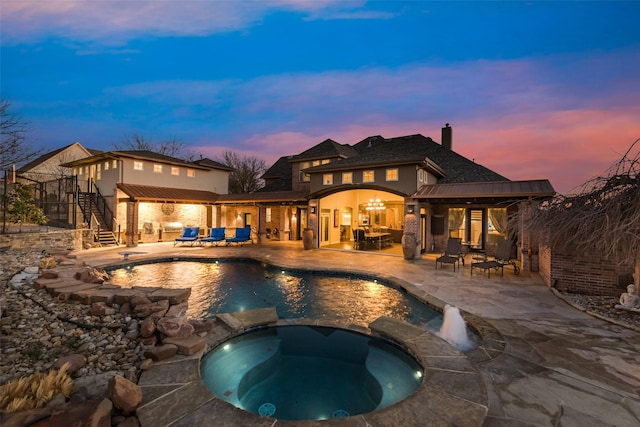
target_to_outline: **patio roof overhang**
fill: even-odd
[[[554,196],[556,192],[548,180],[529,180],[527,181],[502,181],[424,185],[414,194],[412,198],[436,204],[473,203],[501,203],[531,199],[546,199]]]
[[[178,188],[160,187],[132,184],[118,183],[117,188],[126,194],[132,201],[164,203],[207,204],[213,204],[221,195],[210,191],[186,189]]]
[[[247,204],[255,205],[256,204],[308,204],[307,193],[303,191],[277,191],[273,192],[259,192],[243,194],[232,194],[220,195],[215,204],[228,204],[232,205]]]

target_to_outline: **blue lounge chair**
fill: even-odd
[[[209,237],[201,238],[199,242],[203,245],[207,243],[215,244],[217,247],[221,242],[225,242],[226,238],[226,232],[225,227],[217,227],[211,229]]]
[[[174,242],[174,247],[178,243],[190,243],[192,247],[195,242],[197,242],[199,233],[200,227],[183,227],[182,235],[180,237],[176,238]]]
[[[236,228],[236,233],[234,237],[228,238],[225,239],[227,245],[234,243],[239,244],[243,244],[248,242],[253,243],[253,241],[251,238],[251,227],[246,227],[244,228]]]

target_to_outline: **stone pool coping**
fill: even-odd
[[[258,254],[254,257],[238,256],[230,256],[216,257],[196,255],[173,255],[161,256],[153,255],[143,256],[134,261],[126,262],[117,262],[99,266],[97,268],[124,268],[128,266],[162,262],[190,261],[205,262],[227,261],[236,262],[256,262],[266,264],[273,268],[304,272],[320,272],[328,274],[356,276],[367,279],[378,280],[404,291],[424,304],[442,313],[446,304],[443,300],[427,294],[420,288],[406,281],[390,275],[360,271],[356,269],[343,269],[323,270],[316,268],[307,268],[299,266],[289,266],[275,262],[271,259],[265,259]],[[460,309],[460,313],[469,327],[473,329],[481,339],[476,348],[464,354],[477,365],[489,361],[501,355],[505,347],[505,340],[501,333],[492,325],[481,317],[475,315]]]
[[[143,402],[136,412],[142,427],[170,425],[174,427],[201,425],[285,426],[348,426],[363,425],[380,426],[397,425],[408,426],[439,425],[482,426],[488,410],[488,395],[481,375],[468,357],[437,336],[416,326],[388,317],[379,317],[367,327],[324,320],[302,319],[278,319],[275,308],[269,308],[218,315],[213,328],[207,336],[207,347],[202,351],[191,356],[176,356],[168,360],[154,364],[150,369],[143,372],[138,383],[143,392]],[[221,343],[246,331],[261,327],[307,325],[334,327],[389,339],[404,348],[418,359],[424,370],[423,382],[412,395],[402,401],[380,410],[341,419],[292,421],[260,416],[240,409],[216,397],[203,383],[200,372],[200,362],[203,355]]]

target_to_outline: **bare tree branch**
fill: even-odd
[[[22,117],[17,114],[10,111],[11,104],[9,100],[0,99],[0,170],[6,170],[13,165],[19,165],[34,158],[40,154],[40,150],[31,149],[26,142],[27,122],[24,121]]]
[[[608,171],[607,175],[595,177],[583,184],[579,191],[571,195],[558,195],[550,201],[541,205],[526,222],[527,228],[538,236],[539,242],[561,252],[586,254],[598,252],[620,264],[635,265],[637,287],[640,280],[640,235],[640,139],[636,139],[622,157]]]
[[[154,143],[151,139],[145,138],[145,136],[134,132],[130,137],[119,143],[114,143],[114,148],[117,150],[137,150],[150,151],[165,155],[182,159],[191,159],[194,155],[189,150],[184,142],[174,137],[158,143]]]
[[[233,169],[229,176],[229,194],[251,193],[263,187],[264,183],[260,178],[266,170],[266,165],[264,160],[253,156],[242,156],[230,150],[226,150],[215,160]]]

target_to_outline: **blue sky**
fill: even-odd
[[[548,178],[559,192],[566,192],[608,169],[640,135],[640,2],[551,2],[311,1],[111,1],[23,1],[3,0],[0,11],[1,58],[1,94],[30,125],[28,136],[32,145],[47,151],[78,141],[87,147],[108,150],[135,132],[154,142],[175,138],[187,144],[195,154],[215,158],[224,148],[265,159],[269,165],[282,155],[297,154],[327,138],[351,145],[371,135],[390,137],[420,133],[440,142],[440,128],[446,123],[452,123],[454,150],[514,180]]]

